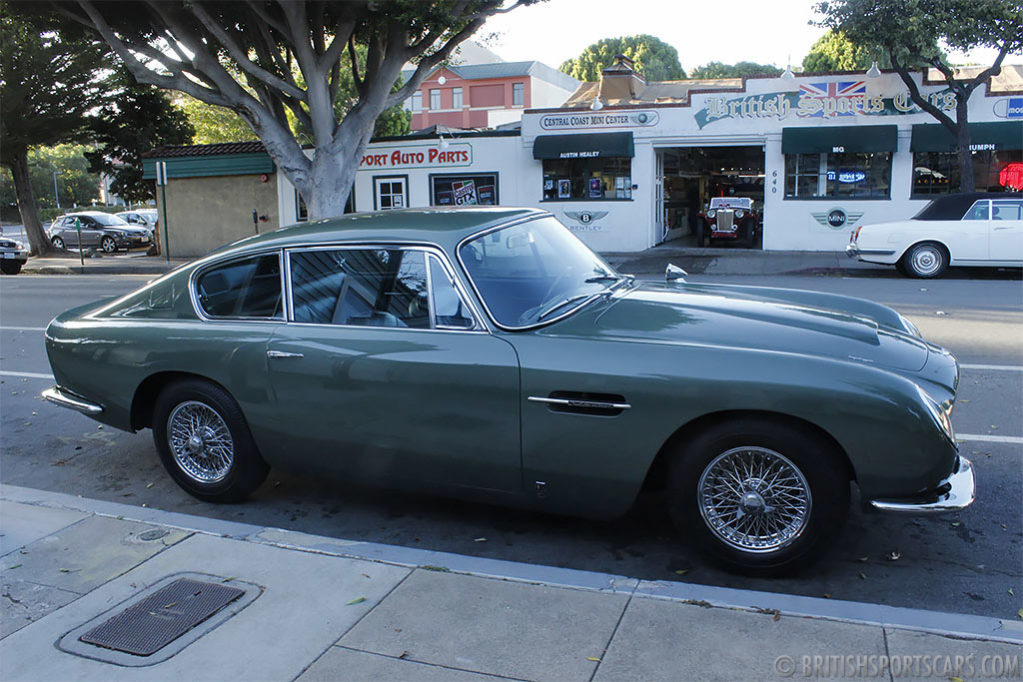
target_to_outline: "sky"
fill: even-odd
[[[687,71],[710,61],[726,62],[749,61],[783,67],[789,64],[798,66],[812,45],[826,30],[809,24],[814,17],[814,0],[549,0],[518,9],[487,21],[475,38],[507,61],[537,60],[557,69],[564,60],[576,57],[588,46],[604,38],[646,33],[654,35],[677,49],[682,67]],[[953,62],[994,60],[993,50],[978,50],[968,55],[952,54]],[[1022,63],[1023,58],[1017,55],[1005,63]]]

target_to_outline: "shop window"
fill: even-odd
[[[437,110],[441,109],[441,93],[439,89],[432,89],[429,91],[430,97],[430,110]]]
[[[497,184],[498,174],[460,175],[434,175],[430,176],[431,198],[431,205],[438,206],[483,205],[498,205]]]
[[[423,97],[421,91],[416,91],[411,98],[411,110],[414,112],[418,112],[422,110]]]
[[[916,152],[913,156],[913,180],[912,197],[919,197],[960,192],[960,172],[957,152]],[[1002,171],[1008,164],[1023,162],[1023,151],[1019,150],[972,151],[975,186],[975,191],[1013,191],[1002,184],[1003,177]]]
[[[463,106],[463,92],[461,87],[453,88],[452,92],[452,96],[453,102],[452,107],[455,109],[461,109]]]
[[[513,83],[513,106],[524,106],[524,83]]]
[[[605,158],[561,159],[544,159],[543,164],[543,201],[632,200],[631,158],[617,157]]]
[[[892,156],[891,152],[873,152],[869,153],[805,154],[786,154],[786,198],[889,199],[890,195]]]

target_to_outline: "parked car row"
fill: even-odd
[[[138,247],[148,247],[153,240],[152,229],[144,222],[130,223],[119,215],[98,211],[83,211],[60,216],[52,222],[48,237],[56,249],[79,248],[98,248],[107,254]]]

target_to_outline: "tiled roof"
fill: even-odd
[[[266,153],[264,145],[258,141],[244,141],[242,142],[234,142],[202,145],[162,146],[141,155],[145,158],[162,158],[208,156],[214,156],[236,154]]]

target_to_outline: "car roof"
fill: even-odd
[[[1019,193],[993,192],[971,192],[945,195],[933,199],[912,219],[925,221],[938,220],[960,220],[966,212],[976,201],[986,199],[1020,199],[1023,195]]]
[[[487,207],[457,208],[435,207],[406,209],[350,214],[341,217],[293,225],[242,240],[222,248],[214,253],[268,247],[284,247],[308,244],[372,241],[396,243],[422,243],[433,244],[452,250],[464,238],[486,229],[521,220],[550,216],[549,212],[533,208]]]

